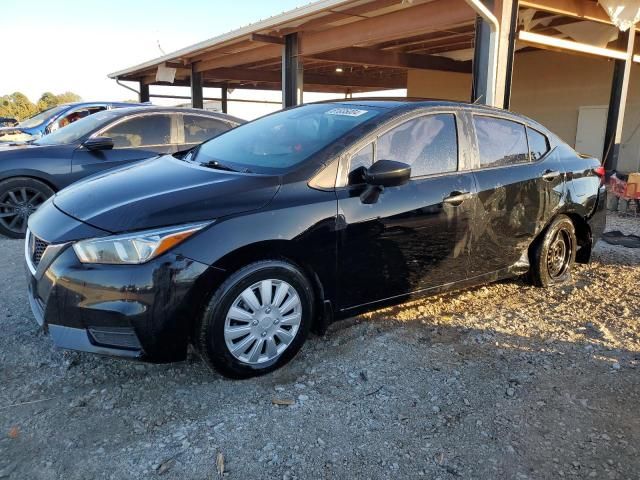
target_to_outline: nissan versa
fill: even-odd
[[[25,248],[31,308],[58,347],[153,361],[183,360],[191,342],[220,373],[237,378],[267,373],[288,362],[300,349],[311,328],[322,331],[330,321],[418,295],[474,285],[526,273],[534,284],[543,287],[567,282],[574,262],[589,262],[592,247],[604,228],[605,189],[602,184],[603,171],[598,160],[580,155],[537,122],[505,111],[447,101],[359,100],[305,105],[276,113],[227,132],[185,153],[170,155],[113,170],[72,185],[47,201],[30,219]]]

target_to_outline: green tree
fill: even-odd
[[[58,100],[58,104],[70,103],[74,102],[78,102],[82,100],[82,98],[78,95],[72,92],[66,92],[56,96]]]
[[[0,97],[0,116],[10,117],[22,120],[31,116],[37,113],[38,109],[25,95],[20,92],[14,92],[12,94]]]
[[[50,92],[44,92],[40,98],[37,103],[37,107],[39,111],[43,111],[56,106],[60,103],[56,95]]]

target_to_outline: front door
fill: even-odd
[[[338,248],[339,308],[343,310],[462,280],[467,277],[470,234],[473,212],[475,187],[472,173],[458,172],[458,138],[456,116],[450,112],[423,116],[406,122],[385,133],[350,158],[348,186],[338,189]],[[412,166],[412,178],[407,184],[385,189],[375,203],[365,203],[361,197],[368,187],[362,183],[362,169],[370,166],[374,160],[398,160]]]
[[[175,139],[176,121],[177,115],[147,113],[128,118],[120,119],[93,136],[110,137],[114,142],[114,148],[109,150],[92,151],[80,146],[75,152],[73,158],[72,171],[73,181],[77,180],[96,173],[133,162],[150,158],[159,154],[174,153],[177,149],[177,143]]]

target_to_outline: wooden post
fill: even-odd
[[[616,170],[618,165],[618,161],[622,139],[622,136],[631,69],[633,64],[635,37],[635,28],[631,28],[628,32],[620,35],[619,43],[627,43],[626,47],[627,55],[626,60],[615,60],[611,94],[609,106],[605,136],[605,146],[603,154],[603,164],[607,170]]]
[[[148,102],[150,101],[149,92],[149,85],[145,83],[141,80],[139,83],[139,102],[142,103]]]
[[[303,100],[303,68],[302,63],[299,57],[299,42],[298,33],[285,35],[285,42],[282,53],[282,80],[283,108],[287,108],[293,106],[301,104]]]
[[[221,108],[223,113],[228,113],[228,87],[226,83],[221,87]]]
[[[203,95],[202,74],[196,70],[196,63],[191,64],[191,71],[190,84],[191,90],[192,108],[204,109]]]
[[[471,103],[488,104],[489,100],[489,88],[491,88],[489,71],[491,67],[491,27],[488,21],[481,16],[477,14],[475,25],[475,43],[473,64]],[[482,2],[489,10],[493,10],[494,4],[494,0],[482,0]]]

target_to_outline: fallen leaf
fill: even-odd
[[[175,462],[173,458],[163,462],[158,469],[158,475],[161,475],[165,473],[172,467]]]
[[[222,477],[224,473],[225,468],[225,464],[224,455],[220,452],[218,452],[216,460],[217,472],[220,477]]]
[[[294,405],[295,403],[295,401],[291,399],[273,399],[272,402],[272,404],[280,406],[287,406]]]
[[[16,426],[15,426],[10,429],[8,434],[9,438],[14,439],[18,438],[19,434],[19,428]]]

